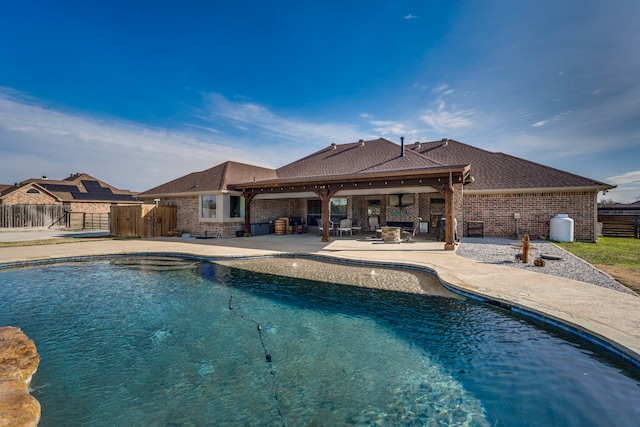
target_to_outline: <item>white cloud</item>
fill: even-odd
[[[471,110],[455,112],[456,111],[439,111],[435,112],[430,110],[420,117],[423,121],[435,131],[439,133],[458,130],[465,127],[471,126],[474,122],[470,119],[474,112]]]
[[[207,99],[207,107],[209,114],[209,120],[215,122],[222,117],[238,129],[255,132],[267,137],[274,143],[280,142],[285,144],[307,144],[321,146],[327,145],[331,142],[339,141],[358,140],[361,134],[354,126],[337,123],[319,123],[298,119],[294,119],[283,117],[258,104],[247,102],[232,102],[220,94],[208,94]]]
[[[434,88],[433,91],[433,92],[437,93],[442,94],[448,89],[448,85],[446,84],[442,84],[439,86]]]
[[[210,167],[225,159],[236,150],[223,143],[217,143],[209,138],[177,131],[147,127],[123,121],[93,118],[54,110],[41,105],[0,94],[0,139],[1,163],[0,182],[9,183],[43,175],[56,179],[62,179],[74,172],[86,172],[117,187],[144,190],[186,173]]]
[[[536,122],[531,126],[536,127],[542,127],[548,124],[553,123],[564,120],[566,117],[570,112],[571,111],[567,111],[556,115],[548,119]]]
[[[75,172],[86,172],[116,187],[142,191],[191,172],[203,170],[227,160],[233,160],[268,167],[279,167],[331,142],[357,141],[363,133],[348,125],[329,123],[312,123],[307,121],[284,118],[257,104],[230,102],[220,96],[210,96],[210,108],[205,116],[195,117],[181,129],[152,127],[115,118],[90,116],[53,109],[18,92],[0,88],[0,183],[5,184],[45,175],[53,179],[62,179]]]
[[[373,126],[373,130],[380,135],[385,136],[402,136],[408,133],[407,129],[406,129],[404,124],[396,121],[374,120],[370,122]]]
[[[410,14],[408,14],[404,16],[404,19],[409,20],[417,19],[420,17]]]
[[[617,185],[632,184],[636,184],[640,185],[640,170],[636,171],[633,171],[622,174],[623,175],[614,176],[607,178],[607,181]]]

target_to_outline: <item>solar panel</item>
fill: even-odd
[[[92,193],[82,193],[78,191],[75,191],[71,193],[75,200],[81,200],[104,201],[136,201],[137,199],[131,195],[123,194],[104,193],[100,194]]]
[[[98,181],[86,180],[81,180],[82,183],[86,189],[88,193],[92,193],[99,194],[106,193],[111,194],[112,192],[110,188],[106,187],[102,187]]]
[[[72,185],[54,184],[40,183],[38,184],[50,191],[57,192],[71,192],[76,191],[78,190],[77,186]]]

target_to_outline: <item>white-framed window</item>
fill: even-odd
[[[200,220],[209,220],[216,219],[217,209],[217,195],[201,195],[200,198]]]

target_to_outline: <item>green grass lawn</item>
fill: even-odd
[[[560,247],[592,264],[609,265],[640,270],[640,239],[617,237],[600,237],[597,243],[566,242],[562,243],[555,243]]]

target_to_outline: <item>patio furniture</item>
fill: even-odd
[[[375,233],[378,229],[379,231],[379,221],[378,216],[373,216],[369,217],[369,227],[370,231],[374,231]]]
[[[351,228],[352,232],[354,231],[358,231],[358,234],[361,234],[362,230],[362,228],[358,223],[358,219],[354,219]]]
[[[320,220],[317,220],[318,230],[318,234],[320,237],[323,233],[324,228],[323,228],[321,219],[319,219]],[[334,233],[335,231],[335,227],[333,222],[331,221],[329,221],[329,233],[330,235]]]
[[[401,232],[402,236],[402,242],[409,243],[410,243],[414,242],[413,238],[416,234],[422,220],[423,219],[419,217],[417,222],[416,222],[415,226],[412,231],[408,231],[404,230]]]
[[[352,220],[350,219],[342,219],[337,229],[336,228],[336,232],[340,234],[341,238],[343,233],[350,233],[348,234],[352,236]]]

